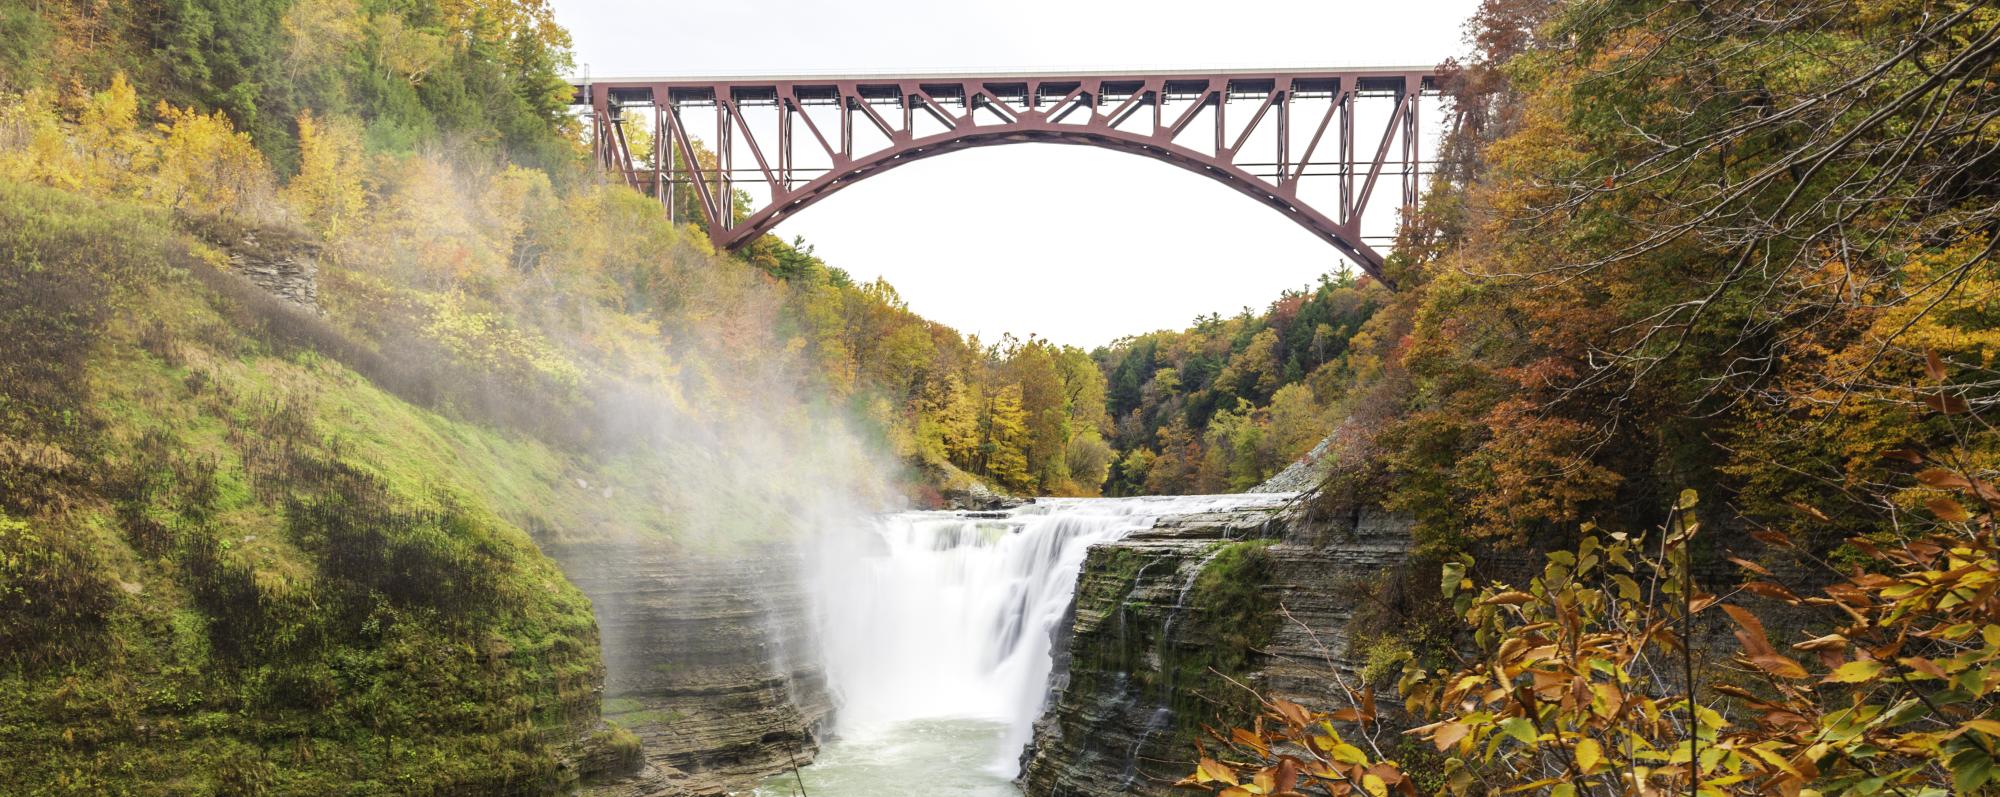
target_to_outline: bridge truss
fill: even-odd
[[[718,246],[737,249],[799,211],[850,184],[909,162],[975,147],[1034,142],[1098,146],[1160,160],[1210,177],[1283,213],[1380,279],[1383,256],[1362,233],[1363,219],[1414,208],[1425,172],[1419,123],[1420,100],[1438,88],[1434,69],[1412,68],[1075,74],[998,74],[698,79],[680,78],[605,78],[578,85],[577,104],[588,105],[593,152],[600,163],[631,186],[656,196],[679,219],[698,213]],[[650,151],[633,151],[633,121],[652,134]],[[1378,186],[1387,180],[1398,183],[1399,203],[1378,199]]]

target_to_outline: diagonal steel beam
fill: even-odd
[[[1399,98],[1398,103],[1385,127],[1381,140],[1370,166],[1369,171],[1354,205],[1349,210],[1350,217],[1358,218],[1365,209],[1373,189],[1385,166],[1390,145],[1398,132],[1399,123],[1404,113],[1404,105],[1415,100],[1413,96],[1406,94]]]

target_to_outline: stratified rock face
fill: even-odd
[[[568,575],[594,602],[607,670],[603,717],[639,735],[647,764],[639,779],[605,787],[597,793],[627,795],[721,795],[810,760],[816,751],[817,728],[832,710],[824,675],[814,648],[810,603],[796,575],[803,563],[796,551],[783,545],[722,555],[691,555],[660,544],[639,542],[566,546],[553,552]]]
[[[242,274],[253,283],[276,296],[315,313],[321,312],[318,302],[317,265],[305,250],[277,252],[268,247],[259,247],[253,239],[243,247],[230,251],[229,258],[232,269]]]
[[[1332,461],[1328,457],[1338,437],[1337,432],[1323,439],[1304,455],[1261,484],[1251,488],[1246,492],[1259,493],[1276,493],[1297,492],[1310,489],[1322,481]]]
[[[1348,629],[1358,585],[1372,585],[1403,562],[1409,534],[1407,522],[1368,512],[1339,522],[1302,522],[1297,515],[1255,510],[1167,519],[1151,530],[1091,549],[1079,584],[1070,639],[1057,641],[1055,694],[1024,757],[1022,784],[1030,797],[1085,797],[1182,794],[1169,786],[1193,771],[1194,741],[1202,726],[1248,722],[1256,706],[1248,688],[1315,708],[1332,709],[1346,706],[1338,682],[1357,684],[1361,663],[1348,655]]]
[[[189,219],[189,223],[202,238],[222,249],[226,255],[231,269],[268,293],[315,314],[323,312],[318,300],[317,242],[298,230],[275,227],[257,227],[219,218]]]

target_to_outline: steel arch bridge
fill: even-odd
[[[848,185],[916,160],[977,147],[1036,141],[1093,146],[1145,156],[1212,178],[1283,213],[1381,280],[1383,255],[1362,236],[1363,217],[1384,212],[1372,199],[1384,178],[1397,179],[1402,198],[1390,213],[1414,207],[1424,172],[1418,123],[1420,99],[1437,90],[1437,71],[1425,66],[1312,70],[1246,70],[1199,72],[1008,73],[704,78],[603,78],[578,83],[575,104],[588,106],[594,155],[603,166],[685,217],[676,194],[690,194],[713,239],[722,248],[739,249],[792,215]],[[650,116],[651,152],[634,152],[626,121]],[[738,189],[755,183],[769,200],[740,209]],[[1335,184],[1308,200],[1299,191],[1308,180]]]

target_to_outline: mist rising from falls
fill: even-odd
[[[909,512],[877,517],[861,528],[822,537],[815,586],[821,650],[838,704],[835,733],[848,738],[873,736],[914,721],[944,718],[976,718],[1003,723],[1007,730],[989,758],[994,774],[1012,778],[1033,722],[1045,706],[1051,669],[1051,636],[1068,611],[1088,548],[1152,526],[1158,518],[1215,510],[1278,505],[1289,496],[1255,495],[1094,499],[1049,499],[1001,513]]]

